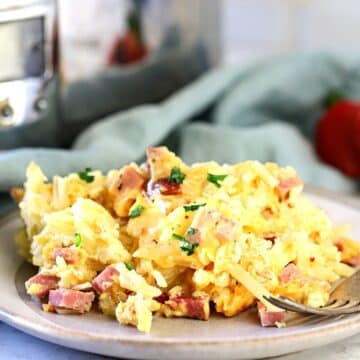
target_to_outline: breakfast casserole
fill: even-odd
[[[352,275],[360,261],[360,245],[349,238],[344,227],[335,227],[326,213],[313,204],[302,194],[303,184],[293,168],[254,161],[248,161],[233,165],[221,165],[212,161],[189,166],[164,146],[147,149],[147,162],[139,166],[133,163],[105,174],[88,168],[64,177],[54,176],[50,183],[36,163],[29,164],[24,191],[17,191],[21,215],[25,225],[16,238],[22,256],[39,269],[38,273],[26,281],[27,294],[40,300],[44,311],[66,314],[84,314],[96,306],[105,314],[116,318],[120,324],[132,325],[144,332],[150,332],[153,315],[208,320],[211,313],[219,313],[229,318],[256,306],[262,326],[285,326],[287,313],[265,301],[264,295],[283,295],[307,305],[321,307],[327,303],[332,284],[340,278]]]

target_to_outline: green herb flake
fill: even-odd
[[[95,177],[95,176],[89,174],[92,170],[91,168],[87,167],[84,171],[80,171],[78,174],[79,178],[87,183],[90,183],[94,181]]]
[[[191,243],[185,240],[181,240],[183,241],[180,241],[180,249],[185,252],[186,252],[188,256],[190,256],[194,253],[195,249],[200,245],[197,243]]]
[[[195,211],[199,209],[201,207],[206,206],[206,203],[201,203],[203,204],[197,204],[185,205],[183,206],[186,212],[191,211]]]
[[[74,234],[75,239],[74,243],[76,247],[80,247],[80,246],[82,242],[82,238],[80,233],[75,233],[75,236]]]
[[[132,264],[129,262],[125,262],[124,264],[128,271],[129,270],[130,271],[135,269],[133,264]]]
[[[182,173],[179,167],[173,167],[171,170],[170,176],[169,178],[169,182],[180,184],[182,184],[186,176],[184,173]]]
[[[172,235],[175,239],[180,240],[180,249],[185,252],[189,256],[193,255],[195,250],[199,245],[198,243],[191,243],[184,237],[174,233]],[[193,228],[189,228],[187,235],[191,235],[195,233],[196,231],[197,230]],[[190,229],[190,233],[189,231]]]
[[[131,210],[129,217],[132,218],[134,218],[139,217],[144,210],[145,208],[142,206],[140,205]]]
[[[187,230],[186,234],[187,236],[190,235],[194,235],[196,232],[198,230],[192,227],[191,227]]]
[[[174,234],[173,232],[172,237],[178,240],[184,240],[186,239],[182,236],[175,233]]]
[[[222,187],[221,186],[221,184],[219,182],[224,180],[228,175],[226,174],[221,175],[217,175],[209,173],[208,172],[207,179],[208,181],[212,183],[218,188]]]

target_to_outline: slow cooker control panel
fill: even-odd
[[[27,124],[39,120],[48,106],[46,99],[46,90],[53,76],[53,53],[54,39],[53,35],[56,26],[55,17],[55,2],[51,0],[26,1],[26,5],[17,7],[5,6],[0,6],[0,41],[1,45],[0,54],[0,132],[10,128]]]

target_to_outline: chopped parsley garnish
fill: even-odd
[[[199,204],[185,205],[183,206],[186,212],[191,211],[195,211],[199,209],[201,207],[206,206],[206,203],[201,203],[203,204]]]
[[[74,243],[76,247],[80,247],[82,240],[82,238],[80,234],[79,233],[75,233],[75,239]]]
[[[191,227],[187,230],[186,235],[194,235],[196,232],[198,230],[192,227]]]
[[[131,210],[129,217],[131,218],[135,218],[141,215],[141,214],[144,210],[145,208],[142,206],[140,205]]]
[[[208,172],[207,179],[208,181],[212,183],[218,188],[222,187],[221,186],[221,184],[219,182],[224,180],[228,175],[226,174],[221,175],[217,175],[209,173]]]
[[[95,178],[94,176],[89,174],[92,170],[91,168],[87,167],[84,171],[80,171],[78,174],[79,178],[87,183],[89,183],[93,182]]]
[[[127,270],[132,271],[130,270],[134,270],[134,265],[128,262],[125,262],[124,264],[127,269]]]
[[[199,245],[198,243],[191,243],[185,240],[181,240],[183,241],[180,241],[180,249],[185,252],[186,252],[188,256],[189,256],[193,254],[195,250]]]
[[[169,182],[180,184],[182,184],[186,176],[184,173],[182,173],[179,167],[173,167],[171,170],[170,176],[169,178]]]
[[[175,239],[180,240],[180,249],[185,252],[186,252],[188,256],[189,256],[193,254],[195,250],[199,245],[198,243],[193,243],[189,242],[186,238],[175,233],[172,234],[172,235]],[[187,235],[191,235],[195,234],[196,230],[197,229],[191,228],[190,227],[186,234]]]
[[[172,237],[178,240],[184,240],[184,237],[175,233],[174,234],[173,232]]]

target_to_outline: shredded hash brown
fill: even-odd
[[[186,317],[203,320],[210,318],[210,304],[215,312],[228,316],[234,316],[257,304],[262,326],[284,325],[285,313],[263,300],[263,294],[284,295],[304,304],[319,307],[327,303],[332,283],[342,277],[350,276],[360,261],[360,245],[348,237],[343,229],[334,226],[325,212],[314,205],[302,195],[303,185],[294,169],[290,167],[283,168],[273,163],[262,164],[256,161],[248,161],[234,165],[220,165],[215,162],[197,163],[189,166],[165,147],[147,149],[147,162],[140,166],[133,163],[105,174],[89,169],[63,177],[54,176],[50,183],[36,163],[29,164],[24,190],[13,190],[13,196],[18,202],[25,225],[16,238],[21,254],[30,262],[39,268],[39,273],[26,282],[27,293],[42,300],[44,310],[60,313],[84,313],[90,310],[95,300],[104,314],[115,317],[120,323],[136,326],[140,331],[149,332],[154,314],[170,317]]]

